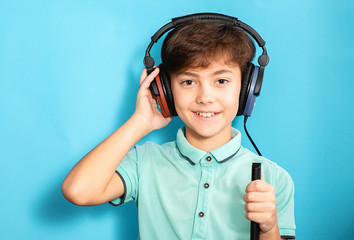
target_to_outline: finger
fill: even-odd
[[[140,77],[139,85],[141,85],[142,81],[145,79],[148,74],[147,73],[147,68],[144,68]]]
[[[267,221],[273,217],[273,215],[272,213],[268,213],[262,212],[263,213],[257,212],[246,212],[245,215],[246,218],[251,221],[259,223],[264,223],[262,222]]]
[[[152,72],[146,77],[142,80],[140,84],[140,88],[147,88],[159,73],[159,68],[156,67],[153,72]]]
[[[144,68],[144,69],[141,74],[140,77],[139,84],[141,84],[144,80],[148,74],[147,69],[148,68]],[[156,67],[158,66],[154,66],[154,69],[158,68]]]
[[[243,198],[246,203],[255,202],[266,202],[275,201],[275,196],[271,194],[264,192],[247,192],[243,197]]]
[[[251,182],[247,185],[245,192],[265,192],[272,191],[275,189],[271,185],[262,180],[255,180]]]
[[[245,208],[246,212],[276,212],[276,208],[275,204],[274,204],[267,202],[262,202],[256,203],[252,202],[250,203],[246,203],[244,206],[244,210]]]

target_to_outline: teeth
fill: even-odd
[[[202,112],[204,113],[200,112],[197,112],[198,115],[204,117],[210,117],[214,115],[216,114],[214,113],[208,113]]]

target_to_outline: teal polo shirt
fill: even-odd
[[[116,171],[123,181],[125,192],[123,196],[112,201],[110,203],[117,206],[134,199],[138,210],[139,234],[142,240],[179,240],[190,239],[194,240],[211,239],[250,239],[250,221],[245,218],[244,202],[243,198],[246,187],[251,182],[251,173],[252,163],[257,162],[262,164],[263,180],[275,187],[278,223],[281,236],[285,238],[295,238],[294,203],[294,185],[290,176],[286,171],[273,162],[263,157],[258,156],[247,149],[241,146],[241,133],[237,130],[232,128],[232,139],[224,145],[209,152],[204,152],[190,145],[186,138],[183,127],[177,131],[176,141],[159,145],[151,142],[147,142],[141,146],[136,146],[127,154],[118,167]]]

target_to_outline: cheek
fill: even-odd
[[[236,108],[236,112],[239,106],[239,101],[241,86],[241,82],[240,82],[235,86],[234,94],[233,95],[233,99],[234,105]]]
[[[171,79],[171,89],[173,97],[173,100],[175,105],[177,108],[176,104],[177,105],[179,98],[178,99],[179,93],[176,89],[176,87],[173,81]]]
[[[173,95],[175,107],[177,112],[180,110],[178,109],[186,109],[190,106],[193,101],[193,97],[188,92],[180,91],[176,91],[172,93],[175,95]]]
[[[232,90],[231,88],[230,91],[225,92],[224,91],[220,97],[220,99],[222,99],[224,106],[225,106],[230,109],[236,109],[236,111],[237,111],[239,104],[239,100],[240,92],[239,88],[235,86]]]
[[[230,110],[230,113],[232,113],[232,115],[236,114],[238,109],[239,104],[239,100],[238,95],[231,95],[233,96],[228,96],[223,99],[225,99],[224,103],[226,107],[226,108]]]
[[[186,93],[182,91],[182,89],[177,87],[177,86],[172,85],[171,88],[173,95],[174,102],[177,113],[180,112],[180,111],[182,108],[187,106],[188,98]]]

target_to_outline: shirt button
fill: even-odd
[[[203,211],[202,213],[201,211],[199,214],[200,217],[203,217],[204,215]]]
[[[205,183],[204,186],[206,189],[209,188],[209,184],[207,183]]]
[[[211,161],[211,157],[209,155],[206,159],[207,161]]]

